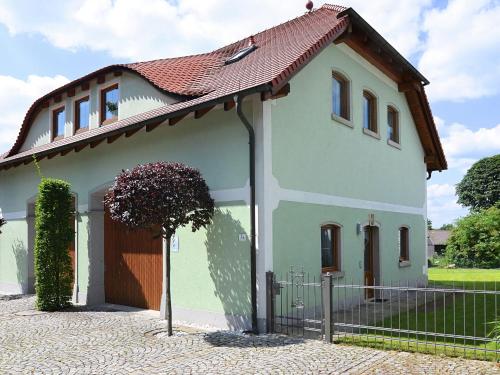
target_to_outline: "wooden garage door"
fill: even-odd
[[[105,274],[105,302],[156,310],[159,310],[162,290],[162,238],[153,238],[158,233],[148,230],[130,230],[125,226],[112,220],[107,212],[105,213],[104,228]]]

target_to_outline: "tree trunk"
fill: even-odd
[[[166,242],[166,307],[168,322],[168,336],[172,336],[172,310],[171,305],[170,272],[170,255],[171,237],[167,237]]]

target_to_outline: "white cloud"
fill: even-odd
[[[427,188],[428,208],[428,216],[431,220],[434,228],[438,228],[445,224],[454,222],[457,218],[465,216],[468,212],[468,210],[457,203],[457,198],[455,194],[455,186],[448,183],[442,184],[429,184]]]
[[[500,153],[500,124],[489,128],[480,128],[476,130],[472,130],[463,124],[455,123],[448,125],[442,120],[438,118],[439,132],[441,135],[441,140],[450,169],[454,169],[459,170],[462,174],[466,172],[474,162],[484,157]]]
[[[433,185],[429,185],[427,189],[428,199],[432,199],[444,197],[449,196],[451,196],[455,194],[455,187],[449,184],[431,184]]]
[[[423,26],[427,38],[419,64],[421,70],[432,83],[428,89],[429,95],[432,100],[446,100],[459,101],[496,94],[500,92],[500,51],[498,47],[500,38],[500,28],[498,24],[500,19],[500,0],[450,0],[444,9],[434,9],[427,13]]]
[[[28,108],[36,99],[58,87],[64,85],[69,81],[66,77],[59,75],[52,77],[48,77],[32,75],[28,76],[26,80],[22,80],[9,76],[4,76],[0,75],[0,112],[3,116],[0,116],[0,154],[8,150],[12,145],[16,138],[25,115]]]
[[[305,9],[303,0],[289,0],[284,7],[282,1],[267,1],[261,0],[238,2],[227,0],[181,0],[174,2],[162,0],[75,0],[28,3],[12,0],[3,0],[0,6],[0,22],[4,23],[11,34],[26,33],[40,33],[57,47],[72,50],[87,48],[92,50],[109,52],[113,57],[135,60],[142,60],[203,52],[237,40],[252,33],[301,14]]]
[[[86,48],[96,51],[105,51],[118,58],[141,60],[208,51],[279,23],[301,15],[305,10],[305,0],[289,0],[285,3],[280,0],[259,0],[235,2],[231,0],[180,0],[176,1],[154,0],[72,0],[29,3],[15,0],[3,0],[0,6],[0,22],[6,25],[11,34],[28,33],[40,33],[57,47],[72,50]],[[409,56],[421,46],[419,35],[423,10],[431,4],[431,0],[410,0],[396,3],[392,0],[382,0],[375,2],[367,2],[363,0],[354,0],[349,3],[405,55]],[[398,14],[398,17],[382,17],[386,14]],[[316,1],[316,7],[322,6],[322,2]]]

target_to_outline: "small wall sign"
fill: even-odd
[[[248,239],[247,238],[246,234],[242,233],[240,234],[239,235],[239,240],[240,242],[244,242]]]
[[[171,252],[179,252],[179,239],[177,235],[173,235],[171,239]]]

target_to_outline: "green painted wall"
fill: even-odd
[[[172,253],[172,277],[173,299],[175,306],[238,315],[250,315],[250,245],[247,237],[250,231],[248,209],[244,202],[229,202],[218,207],[212,225],[206,230],[201,230],[193,234],[189,227],[181,229],[178,234],[180,246],[179,253]],[[239,241],[239,234],[247,234],[246,241]]]
[[[284,273],[293,265],[319,276],[321,268],[320,245],[320,226],[328,222],[336,222],[343,226],[342,262],[346,280],[362,281],[363,261],[363,234],[356,235],[356,223],[366,223],[369,214],[373,213],[380,224],[380,249],[381,275],[384,280],[414,280],[424,278],[423,269],[425,263],[425,221],[423,216],[425,203],[425,167],[422,147],[404,95],[398,92],[396,84],[347,47],[331,45],[290,81],[291,91],[289,95],[276,101],[272,107],[272,171],[280,188],[305,192],[411,207],[422,212],[420,215],[322,205],[303,202],[281,201],[273,216],[273,266],[275,272]],[[351,127],[332,119],[332,70],[337,70],[350,79]],[[380,139],[364,134],[362,128],[362,89],[370,89],[378,98],[378,123]],[[389,104],[399,109],[401,150],[387,144],[386,109]],[[402,225],[410,225],[411,267],[399,268],[398,228]]]
[[[421,235],[425,229],[425,223],[421,215],[413,215],[330,206],[308,204],[282,201],[273,214],[274,230],[273,257],[274,271],[278,274],[284,274],[288,271],[290,266],[304,267],[304,271],[308,272],[312,275],[319,275],[321,268],[320,249],[321,251],[320,230],[322,224],[331,223],[341,224],[341,271],[345,272],[345,281],[363,282],[363,271],[364,237],[362,231],[358,236],[356,228],[357,223],[365,224],[369,213],[374,213],[376,220],[379,224],[380,274],[383,280],[387,281],[423,279],[422,267],[425,263],[425,238]],[[407,225],[410,229],[410,267],[399,268],[398,228],[402,225]]]
[[[412,206],[422,208],[425,203],[425,170],[423,151],[404,95],[398,92],[394,83],[371,71],[368,63],[345,52],[347,48],[331,45],[313,60],[291,81],[291,92],[287,97],[277,100],[272,109],[273,173],[282,188],[321,193],[353,198]],[[351,96],[353,120],[353,129],[331,119],[332,81],[331,77],[333,69],[342,71],[351,81]],[[368,88],[378,96],[378,120],[381,139],[377,139],[362,133],[362,112],[361,101],[363,88]],[[393,105],[400,111],[401,151],[387,144],[386,106]]]
[[[28,245],[28,238],[27,225],[25,220],[11,220],[2,229],[2,234],[0,234],[0,283],[23,284],[27,283],[28,271],[27,267]]]
[[[213,110],[200,120],[187,118],[174,127],[160,126],[150,133],[142,131],[129,138],[123,137],[110,144],[105,142],[93,149],[87,148],[79,152],[40,161],[41,170],[45,176],[65,179],[70,182],[81,208],[89,204],[90,198],[89,194],[98,187],[111,181],[123,169],[142,163],[161,160],[182,162],[200,169],[212,190],[220,190],[240,188],[246,185],[248,178],[248,135],[234,111]],[[221,313],[247,315],[250,310],[249,241],[239,242],[239,234],[249,234],[249,210],[244,202],[227,202],[220,205],[213,224],[208,230],[191,233],[190,228],[184,228],[179,231],[180,251],[172,256],[173,268],[173,306]],[[27,200],[36,194],[39,181],[34,165],[30,164],[0,172],[0,207],[4,214],[25,213]],[[18,239],[26,243],[28,230],[25,218],[9,222],[0,238],[0,282],[18,283],[17,266],[12,248]],[[89,214],[83,210],[78,216],[78,245],[79,249],[78,266],[80,293],[86,293],[88,286],[91,265],[89,261]],[[245,104],[245,112],[251,113],[251,104]]]

